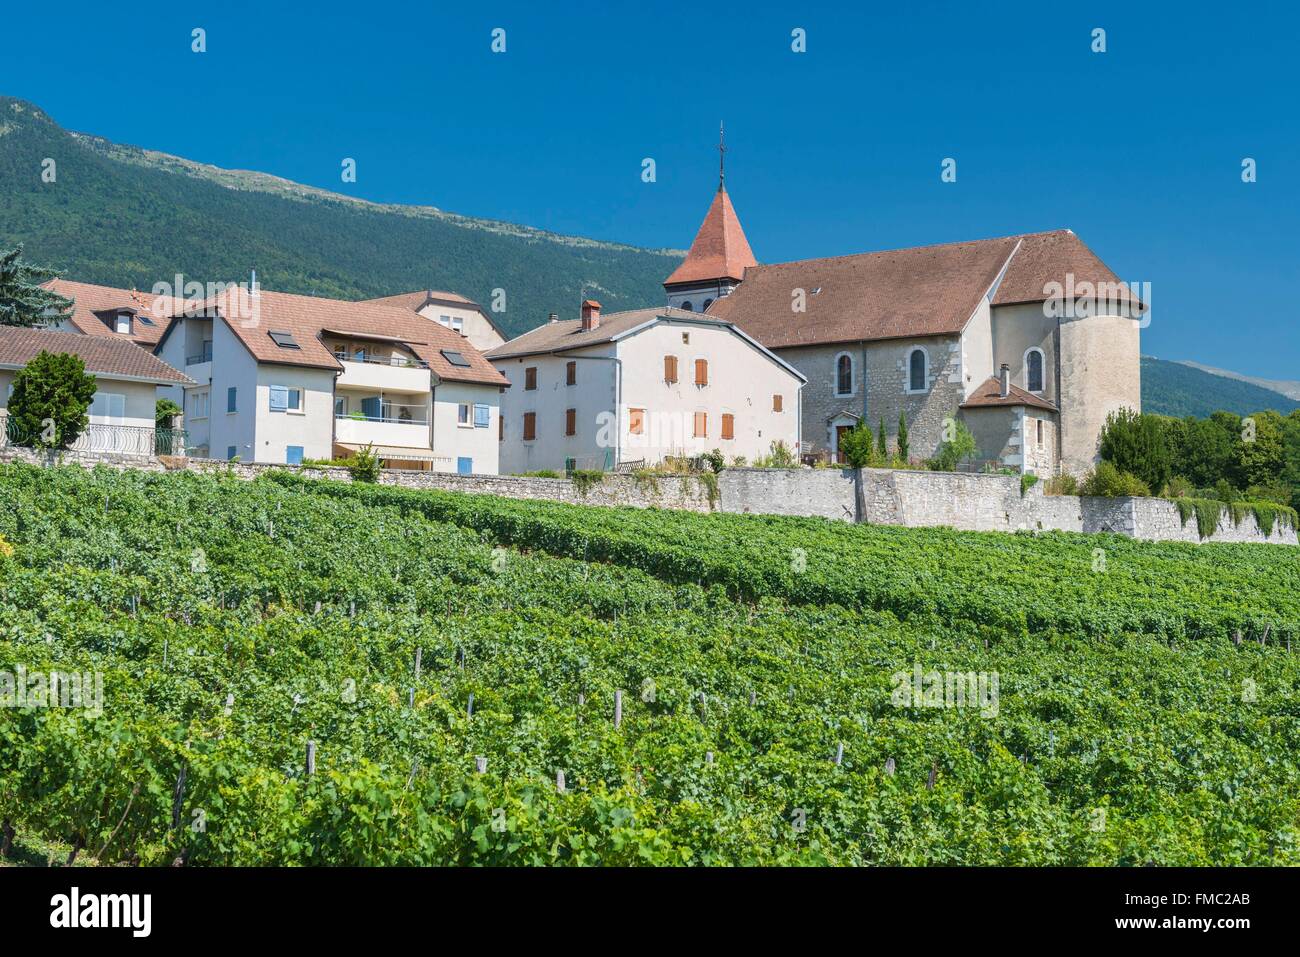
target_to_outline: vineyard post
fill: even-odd
[[[313,740],[308,740],[306,746],[305,772],[308,777],[314,775],[316,768],[316,742]]]
[[[482,774],[486,772],[487,766],[487,758],[484,756],[476,756],[475,761],[476,772]]]
[[[422,649],[418,646],[415,657],[414,672],[414,683],[411,688],[408,707],[413,708],[416,691],[416,686],[420,680],[421,670]]]
[[[556,773],[556,789],[558,793],[564,793],[566,784],[565,779],[565,774],[563,770],[558,770]]]
[[[842,765],[844,747],[842,742],[837,743],[837,750],[833,760],[835,765]]]
[[[892,777],[895,773],[896,767],[895,759],[891,757],[887,759],[884,768],[885,774]]]
[[[474,695],[471,691],[468,696],[467,713],[467,717],[472,719],[473,715],[474,701]]]
[[[615,690],[614,717],[614,725],[616,729],[621,726],[623,706],[623,690]]]

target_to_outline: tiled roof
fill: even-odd
[[[487,358],[494,359],[563,351],[610,341],[622,333],[661,316],[672,318],[708,319],[713,317],[671,307],[660,307],[632,310],[601,315],[597,329],[583,332],[580,318],[543,324],[487,352]]]
[[[1066,287],[1068,275],[1073,274],[1075,288],[1081,283],[1120,283],[1119,279],[1070,229],[1027,234],[1017,237],[1021,243],[993,299],[994,306],[1025,302],[1042,302],[1048,298],[1044,288],[1049,283],[1054,282]],[[1120,299],[1125,302],[1129,297],[1127,287],[1123,287]]]
[[[461,295],[452,292],[433,290],[418,291],[365,300],[373,304],[399,306],[411,309],[416,311],[431,300],[461,303],[475,308],[479,308],[477,303]]]
[[[108,337],[137,342],[149,346],[156,344],[165,330],[168,318],[174,311],[169,297],[157,297],[153,294],[55,278],[43,286],[74,301],[75,305],[72,316],[72,325],[85,335],[100,337]],[[117,333],[94,313],[119,308],[131,308],[151,322],[146,322],[137,317],[133,324],[133,334],[128,336]],[[162,300],[156,309],[156,300]]]
[[[1008,396],[1002,396],[999,378],[995,376],[982,383],[961,406],[961,408],[1000,407],[1014,407],[1027,406],[1054,412],[1058,411],[1055,405],[1043,398],[1009,383]]]
[[[360,335],[374,335],[401,340],[443,380],[507,386],[509,382],[462,336],[403,308],[369,302],[352,302],[261,290],[253,297],[246,288],[238,287],[202,304],[192,304],[192,311],[219,314],[257,360],[263,362],[337,370],[342,367],[320,338],[323,330]],[[289,332],[300,348],[281,348],[272,338],[272,333]],[[462,353],[469,366],[454,366],[442,355],[443,350]]]
[[[948,335],[960,332],[1005,265],[1006,271],[993,296],[993,305],[1046,300],[1045,285],[1054,281],[1065,287],[1072,272],[1076,287],[1082,281],[1119,283],[1114,274],[1069,229],[1048,232],[751,267],[739,287],[710,306],[709,314],[735,322],[769,348],[852,341]],[[796,312],[793,307],[795,290],[802,290],[806,312]]]
[[[755,266],[756,262],[733,205],[724,187],[720,185],[703,222],[684,260],[664,282],[665,286],[727,278],[740,281],[745,278],[747,268]]]
[[[732,321],[769,348],[852,341],[941,335],[959,332],[967,323],[982,296],[986,294],[1016,246],[1016,237],[1003,239],[958,243],[752,267],[736,290],[711,304],[708,315]],[[805,311],[795,310],[800,289]]]
[[[192,380],[150,352],[124,337],[111,338],[70,332],[55,332],[17,327],[0,327],[0,366],[24,366],[42,351],[74,354],[82,359],[88,372],[108,377],[117,376],[166,384],[192,384]]]

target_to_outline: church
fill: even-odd
[[[732,322],[807,378],[800,407],[803,461],[840,460],[839,437],[863,420],[875,431],[882,419],[893,449],[901,413],[907,424],[911,459],[932,457],[958,420],[967,424],[979,447],[972,466],[1049,476],[1063,472],[1081,477],[1097,463],[1100,432],[1108,414],[1123,407],[1140,411],[1140,326],[1145,304],[1069,229],[783,263],[759,265],[744,233],[720,166],[719,186],[684,261],[664,282],[668,305]]]

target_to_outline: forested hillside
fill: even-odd
[[[493,316],[513,336],[545,321],[548,313],[575,314],[582,295],[597,297],[608,311],[663,302],[662,281],[681,259],[679,254],[561,236],[514,225],[464,217],[428,208],[374,205],[260,175],[231,173],[65,131],[35,105],[0,96],[0,248],[25,242],[27,259],[59,269],[69,279],[148,289],[180,272],[189,280],[234,282],[247,279],[254,268],[264,288],[354,300],[433,287],[458,292],[490,307],[493,289],[505,289],[505,312]],[[43,160],[55,159],[55,182],[42,181]]]
[[[1179,363],[1144,356],[1141,361],[1141,385],[1143,412],[1180,417],[1193,416],[1204,418],[1218,411],[1229,412],[1240,416],[1271,409],[1284,415],[1300,407],[1300,403],[1278,392],[1241,380],[1213,374]]]

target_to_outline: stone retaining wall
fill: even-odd
[[[1110,532],[1147,540],[1200,541],[1194,516],[1184,524],[1176,505],[1164,499],[1045,496],[1039,483],[1022,492],[1019,476],[864,469],[862,475],[866,522],[914,527],[943,526],[978,531],[1055,530],[1095,533]],[[769,469],[739,468],[724,470],[712,483],[704,476],[609,474],[589,486],[563,479],[383,470],[380,481],[384,484],[590,505],[648,507],[694,511],[809,516],[854,522],[856,510],[855,475],[851,469]],[[171,469],[226,473],[246,479],[287,466],[65,452],[55,458],[65,464],[159,471]],[[1296,530],[1278,523],[1266,537],[1251,514],[1238,523],[1226,511],[1210,541],[1297,544]],[[352,481],[345,468],[297,467],[295,471],[307,478]],[[45,457],[24,449],[0,448],[0,461],[45,462]]]

